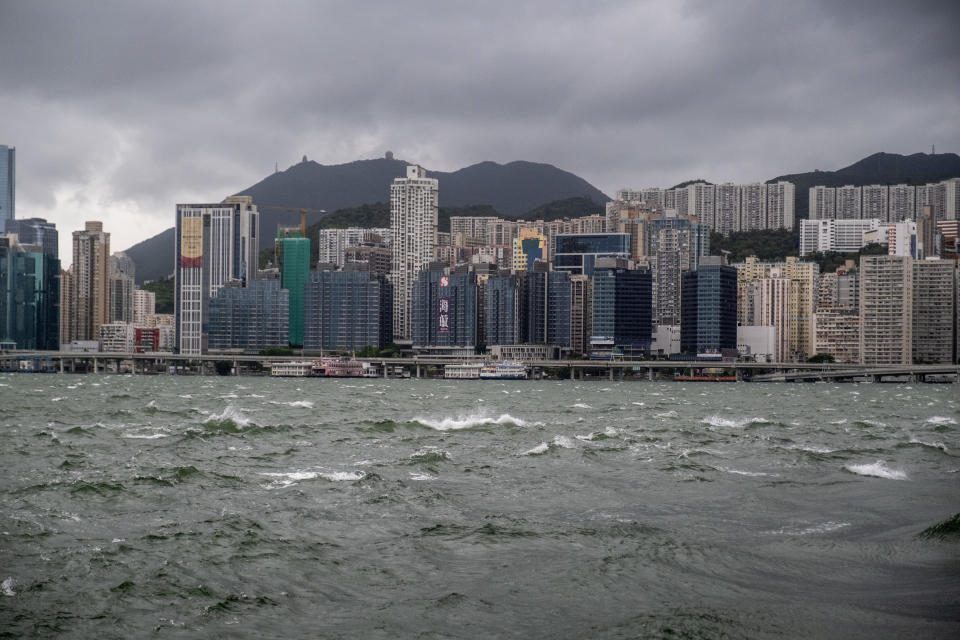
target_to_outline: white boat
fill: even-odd
[[[481,371],[484,365],[480,363],[463,363],[461,364],[448,364],[444,366],[444,379],[479,379]]]
[[[527,378],[527,367],[521,363],[506,361],[498,363],[494,363],[486,365],[480,370],[479,378],[489,380],[518,380]]]

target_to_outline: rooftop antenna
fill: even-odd
[[[278,173],[278,162],[279,161],[275,162],[275,174]]]
[[[931,155],[935,155],[935,144],[932,145],[932,150]]]

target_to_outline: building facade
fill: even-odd
[[[409,165],[405,178],[395,178],[390,191],[391,217],[391,234],[396,240],[392,245],[392,261],[390,278],[393,289],[393,321],[394,341],[407,342],[413,339],[413,289],[419,275],[433,260],[437,241],[438,209],[438,180],[427,177],[425,170],[415,165]]]
[[[912,361],[918,364],[928,364],[951,363],[956,361],[956,326],[957,322],[956,279],[957,267],[953,260],[928,259],[915,261],[912,266]]]
[[[18,349],[43,350],[59,350],[60,295],[59,260],[42,252],[27,251],[11,242],[11,238],[0,235],[0,342]]]
[[[384,276],[366,270],[324,271],[311,272],[305,288],[304,305],[304,349],[312,351],[356,351],[368,346],[383,348],[389,345],[393,337],[391,324],[393,316],[391,307],[393,298],[389,283]]]
[[[256,276],[260,220],[257,208],[250,196],[230,196],[221,203],[211,204],[178,204],[176,208],[175,231],[175,305],[177,348],[181,354],[198,355],[206,349],[209,302],[226,284],[235,283],[245,287]]]
[[[683,275],[682,298],[681,351],[690,355],[709,354],[719,354],[726,349],[737,350],[737,305],[738,269],[725,264],[721,257],[705,256],[695,271],[689,271]]]
[[[475,351],[478,341],[478,286],[476,273],[472,271],[462,271],[451,274],[449,269],[438,269],[432,268],[420,272],[413,290],[413,345],[415,349],[423,349],[460,354]]]
[[[239,281],[232,281],[220,287],[214,297],[209,300],[208,345],[209,350],[238,350],[254,352],[267,348],[277,347],[284,348],[288,346],[289,292],[281,287],[278,279],[248,281],[246,287]]]
[[[865,365],[891,365],[912,363],[913,291],[913,261],[910,257],[888,256],[862,256],[860,262],[860,362]]]
[[[84,230],[73,232],[73,262],[71,269],[69,305],[61,308],[61,323],[65,331],[65,342],[80,341],[99,341],[99,326],[110,321],[110,278],[109,267],[110,245],[110,234],[103,231],[102,222],[90,221],[85,224]]]
[[[15,205],[16,157],[15,147],[0,144],[0,233],[4,233],[6,222],[15,219]]]

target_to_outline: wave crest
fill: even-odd
[[[524,427],[529,424],[525,421],[505,413],[496,418],[479,413],[464,416],[448,417],[437,420],[429,418],[419,417],[414,418],[414,421],[437,431],[445,431],[460,430],[489,425],[510,425]]]
[[[874,463],[869,463],[853,465],[847,465],[843,468],[853,473],[861,475],[896,480],[907,480],[907,473],[901,470],[888,468],[883,460],[879,460]]]

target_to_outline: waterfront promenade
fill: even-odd
[[[892,379],[915,381],[960,381],[960,364],[933,364],[866,366],[843,363],[781,363],[639,360],[578,360],[525,361],[534,376],[570,379],[598,378],[612,380],[631,378],[655,379],[674,374],[692,375],[703,369],[722,370],[742,381],[767,382],[864,381],[879,382]],[[129,353],[38,351],[0,351],[0,371],[39,371],[69,373],[115,373],[183,375],[212,375],[217,373],[217,363],[229,364],[230,375],[268,375],[270,363],[308,360],[315,356],[271,356],[232,354],[183,355],[167,353]],[[461,357],[416,356],[396,358],[362,358],[366,362],[378,367],[385,377],[397,377],[400,371],[412,377],[436,376],[442,366],[471,360]],[[477,356],[472,361],[486,361],[485,357]]]

